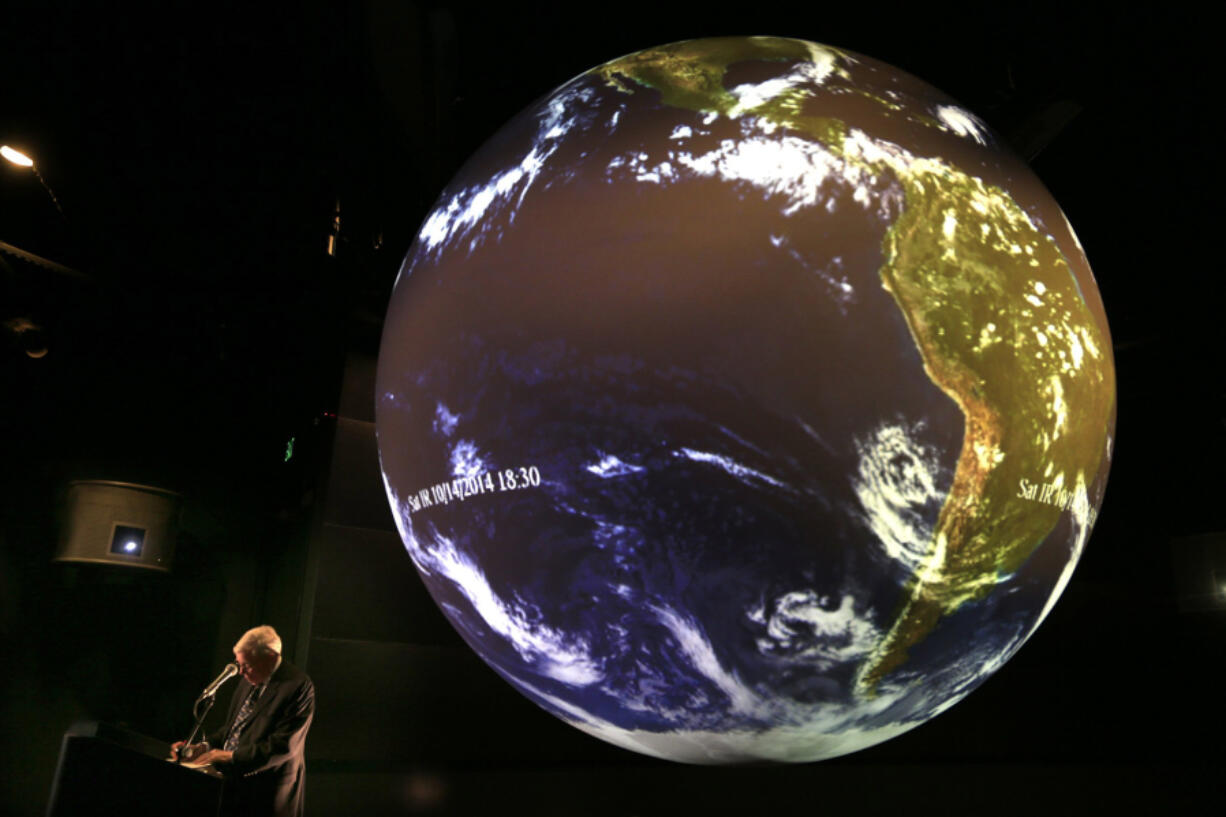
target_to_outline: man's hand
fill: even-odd
[[[201,765],[210,765],[228,764],[232,762],[233,754],[231,751],[212,749],[205,752],[191,759],[193,763]]]
[[[202,743],[198,743],[187,746],[184,741],[177,741],[171,745],[170,752],[171,759],[177,761],[191,761],[197,756],[207,751],[207,746]]]

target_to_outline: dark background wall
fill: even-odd
[[[250,625],[271,622],[319,686],[319,714],[307,746],[311,813],[661,813],[689,809],[754,812],[794,807],[958,813],[1155,813],[1220,803],[1223,715],[1218,703],[1225,624],[1226,539],[1220,517],[1226,419],[1214,196],[1222,181],[1206,97],[1221,79],[1207,28],[1177,7],[1115,11],[1024,5],[962,9],[915,4],[841,10],[803,5],[744,10],[733,20],[658,5],[647,22],[614,8],[596,26],[570,4],[372,3],[185,7],[176,15],[62,3],[10,4],[0,31],[0,142],[29,145],[63,214],[37,178],[0,163],[0,240],[59,264],[48,268],[0,250],[0,464],[0,813],[41,813],[63,731],[78,718],[115,722],[169,741],[187,734],[192,699],[228,659],[234,639]],[[378,471],[372,425],[373,373],[383,309],[400,261],[436,194],[470,152],[530,101],[595,63],[651,45],[695,36],[778,32],[870,53],[933,82],[978,112],[1026,154],[1076,226],[1096,272],[1111,322],[1120,384],[1116,459],[1098,527],[1064,598],[1021,653],[965,701],[912,733],[853,756],[798,768],[683,768],[608,747],[556,721],[513,692],[463,646],[428,598],[393,530]],[[168,574],[52,562],[64,488],[71,479],[122,479],[184,494],[177,562]],[[37,323],[50,352],[29,357],[29,336],[11,328],[18,317]]]

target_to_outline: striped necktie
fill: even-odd
[[[236,748],[242,732],[251,716],[252,712],[265,685],[253,688],[241,706],[237,716],[229,732],[223,747],[225,751],[233,752]]]

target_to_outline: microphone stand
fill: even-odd
[[[191,744],[201,727],[204,719],[215,703],[215,693],[212,695],[205,695],[197,699],[193,706],[193,716],[195,719],[195,724],[189,736],[185,742],[181,750],[177,753],[175,762],[182,765],[184,752]],[[206,704],[200,712],[202,702]]]

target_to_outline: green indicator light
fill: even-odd
[[[286,446],[284,457],[284,461],[287,462],[292,458],[294,449],[295,437],[290,436]]]

